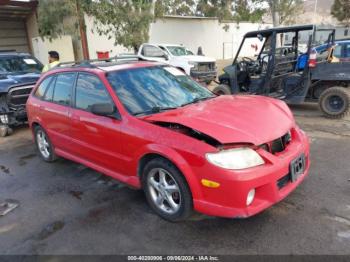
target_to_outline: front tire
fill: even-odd
[[[41,156],[44,161],[49,162],[54,162],[57,158],[57,157],[54,151],[54,148],[47,134],[44,129],[40,126],[35,126],[34,131],[35,142],[40,156]]]
[[[231,90],[229,86],[225,84],[222,84],[218,85],[218,86],[214,88],[213,93],[217,95],[229,95],[231,94]]]
[[[347,89],[343,87],[333,87],[325,90],[321,95],[319,101],[319,106],[321,110],[325,115],[326,117],[336,119],[342,118],[349,113],[350,109],[350,90]]]
[[[148,202],[151,207],[158,215],[167,220],[173,222],[181,221],[187,219],[192,214],[193,206],[192,195],[185,179],[179,170],[170,162],[162,158],[156,158],[147,163],[142,174],[142,185]]]

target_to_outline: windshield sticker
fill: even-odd
[[[163,68],[171,74],[175,76],[184,76],[185,74],[180,70],[176,68],[172,67],[165,67]]]
[[[29,65],[37,64],[37,62],[33,59],[23,59],[24,62]]]

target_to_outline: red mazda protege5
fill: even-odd
[[[233,218],[244,218],[257,214],[286,197],[305,179],[309,169],[309,144],[307,136],[296,124],[291,112],[284,102],[267,97],[232,95],[216,96],[176,68],[159,63],[118,59],[114,61],[62,65],[43,75],[32,92],[27,103],[29,122],[41,157],[48,162],[54,161],[58,156],[78,162],[114,178],[135,188],[142,188],[151,207],[158,215],[172,222],[188,218],[193,210],[209,215]]]

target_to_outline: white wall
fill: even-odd
[[[213,18],[198,18],[192,17],[188,18],[180,17],[165,17],[151,24],[149,43],[165,43],[182,44],[191,50],[192,52],[197,53],[198,47],[201,46],[205,55],[218,59],[228,58],[232,58],[236,52],[243,36],[246,32],[259,29],[263,29],[271,25],[270,24],[244,23],[219,23],[217,19]],[[123,53],[133,52],[133,50],[129,50],[121,46],[114,46],[114,41],[103,35],[101,37],[94,29],[94,23],[92,17],[85,16],[86,28],[90,57],[96,59],[98,50],[104,52],[109,51],[111,56]],[[222,28],[228,24],[228,30],[227,32]]]
[[[44,40],[40,37],[36,37],[32,38],[32,43],[34,56],[40,61],[44,64],[48,64],[48,52],[51,51],[57,51],[60,55],[60,61],[63,62],[73,61],[75,60],[71,36],[63,36],[61,37],[50,41],[47,39]]]
[[[239,46],[244,34],[250,31],[261,29],[272,26],[268,24],[246,23],[219,23],[217,19],[199,18],[188,18],[168,17],[163,19],[159,19],[151,25],[150,40],[151,43],[167,43],[182,44],[190,49],[192,52],[197,53],[198,47],[201,46],[205,55],[219,59],[224,59],[233,58]],[[222,28],[228,27],[227,32]]]

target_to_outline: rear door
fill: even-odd
[[[109,103],[114,104],[112,99],[104,84],[97,75],[86,73],[79,73],[76,84],[74,99],[74,108],[72,111],[72,140],[73,144],[72,148],[76,151],[73,153],[81,158],[101,167],[106,168],[114,172],[121,173],[121,168],[124,162],[123,154],[121,154],[120,133],[120,125],[121,121],[118,113],[110,117],[100,116],[91,113],[91,105],[101,103]]]
[[[41,103],[40,108],[43,112],[42,117],[42,121],[45,125],[45,128],[48,133],[51,140],[56,148],[63,150],[67,152],[71,152],[71,140],[70,136],[71,128],[71,103],[73,87],[76,80],[76,72],[70,72],[68,73],[61,73],[57,74],[54,83],[50,85],[45,94],[43,98],[46,102]]]

